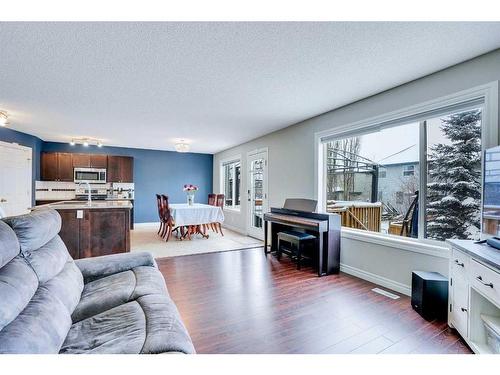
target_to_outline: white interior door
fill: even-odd
[[[13,216],[27,213],[32,205],[32,149],[27,147],[1,142],[0,143],[0,217],[5,216]]]
[[[267,191],[268,178],[267,173],[268,155],[267,150],[258,150],[248,154],[247,160],[248,180],[248,203],[247,208],[248,212],[247,231],[248,235],[256,238],[263,239],[264,234],[263,229],[263,215],[267,210],[268,202]]]

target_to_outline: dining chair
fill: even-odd
[[[157,202],[158,216],[159,214],[160,224],[157,234],[160,235],[160,232],[163,232],[164,224],[164,220],[162,208],[162,198],[160,194],[156,194]]]
[[[209,194],[208,195],[208,205],[215,206],[216,206],[216,200],[217,194],[211,193]],[[210,223],[208,224],[203,224],[203,228],[205,232],[206,230],[206,228],[209,227],[215,232],[216,231],[215,227],[215,223]]]
[[[221,209],[222,211],[224,207],[224,201],[225,195],[223,194],[217,194],[216,197],[216,206],[220,207]],[[219,233],[219,230],[222,236],[224,236],[223,232],[222,231],[221,223],[219,221],[218,223],[214,223],[215,225],[216,232]]]
[[[169,204],[168,200],[169,200],[168,196],[167,196],[163,194],[161,196],[161,202],[163,217],[164,225],[164,229],[161,235],[161,236],[167,243],[173,232],[178,230],[178,227],[175,227],[175,224],[172,217],[170,213]]]

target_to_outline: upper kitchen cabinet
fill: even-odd
[[[73,167],[78,168],[103,168],[103,169],[107,168],[107,155],[99,154],[73,154]]]
[[[117,156],[108,156],[107,161],[107,182],[133,182],[133,157]]]
[[[73,161],[71,153],[49,153],[43,152],[41,155],[41,179],[47,181],[65,181],[70,182],[74,180],[73,171]]]
[[[76,168],[89,168],[90,166],[90,154],[73,154],[73,167]]]
[[[106,169],[107,167],[107,155],[99,154],[90,154],[90,167],[93,168],[99,168]]]

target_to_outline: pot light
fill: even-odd
[[[102,141],[98,141],[97,143],[97,147],[99,147],[99,148],[103,146],[101,142]]]
[[[6,126],[8,123],[8,116],[6,112],[2,111],[0,111],[0,126]]]
[[[88,147],[89,145],[89,143],[86,139],[85,141],[84,139],[83,144],[84,147]]]
[[[188,152],[190,147],[189,144],[184,142],[185,141],[180,141],[179,143],[175,143],[175,145],[174,146],[177,152],[182,152],[180,153]]]
[[[69,144],[72,146],[76,146],[74,145],[76,144],[74,140],[72,139]]]

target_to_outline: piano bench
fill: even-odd
[[[277,233],[277,241],[278,239],[277,247],[277,257],[279,261],[281,258],[282,251],[281,240],[289,243],[295,247],[297,255],[297,269],[300,271],[303,252],[303,247],[307,242],[316,240],[316,236],[307,233],[295,231],[289,230],[291,231],[283,231]]]

